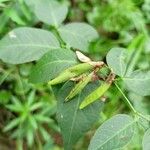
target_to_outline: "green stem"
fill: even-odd
[[[117,88],[123,96],[125,99],[131,110],[137,115],[150,122],[150,118],[147,118],[147,117],[136,110],[135,109],[128,98],[126,96],[118,85],[117,83],[114,83]]]
[[[123,96],[125,99],[131,110],[133,110],[134,113],[138,113],[137,112],[133,106],[132,105],[130,101],[123,92],[119,86],[115,83],[114,83],[117,88]]]
[[[59,42],[61,46],[61,48],[66,48],[66,44],[65,43],[61,37],[59,32],[57,28],[58,27],[53,26],[52,28],[51,26],[51,29],[56,36],[59,41]]]

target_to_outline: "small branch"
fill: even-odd
[[[117,84],[118,83],[114,83],[117,88],[123,96],[125,99],[128,105],[133,112],[137,114],[137,112],[132,105],[130,101],[126,96],[121,89]]]
[[[136,110],[135,109],[128,98],[126,96],[121,89],[117,84],[118,83],[114,83],[117,88],[123,96],[125,99],[128,105],[133,112],[137,115],[150,122],[150,118],[147,118],[147,117]]]

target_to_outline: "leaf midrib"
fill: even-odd
[[[76,118],[79,105],[80,100],[80,96],[79,94],[78,99],[75,111],[73,115],[73,120],[71,126],[71,128],[69,136],[68,144],[66,145],[69,145],[71,140],[72,133],[75,122]]]
[[[26,47],[24,46],[29,47],[37,47],[46,48],[59,48],[59,46],[57,47],[57,44],[56,46],[46,45],[42,44],[44,45],[36,44],[11,44],[13,45],[1,46],[2,49],[3,47],[7,48],[12,47],[10,48],[15,47],[23,47],[21,46]]]

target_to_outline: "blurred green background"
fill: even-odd
[[[28,82],[28,76],[33,63],[18,65],[9,65],[0,61],[0,150],[15,150],[23,145],[24,149],[28,149],[54,150],[63,150],[63,143],[56,117],[56,113],[57,107],[55,98],[50,88],[46,85],[33,85]],[[136,67],[145,70],[150,69],[150,41],[149,37],[150,25],[150,0],[60,0],[67,4],[69,8],[69,13],[65,22],[86,22],[95,27],[101,37],[92,43],[89,49],[89,55],[92,59],[99,60],[105,60],[105,57],[110,48],[118,46],[124,47],[128,49],[141,49],[142,44],[142,50],[137,59]],[[38,20],[32,13],[32,7],[27,6],[23,0],[0,0],[0,39],[9,31],[17,27],[28,26],[37,28],[41,28],[49,30],[49,27]],[[114,114],[130,112],[126,104],[122,101],[120,93],[113,88],[107,94],[108,98],[107,106],[100,115],[99,120],[85,136],[75,145],[74,150],[86,150],[89,143],[89,141],[95,130],[100,124]],[[128,92],[127,94],[137,110],[145,114],[150,114],[150,106],[149,97],[142,97]],[[143,130],[141,129],[133,139],[133,142],[126,147],[125,150],[141,150]],[[146,35],[147,39],[141,40],[142,35]],[[38,131],[34,129],[38,127]],[[21,123],[20,120],[24,120]]]

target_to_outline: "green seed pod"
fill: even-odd
[[[48,84],[53,85],[59,84],[66,81],[75,76],[77,75],[73,73],[72,73],[68,70],[63,71],[65,72],[60,73],[60,75],[52,80],[49,81]]]
[[[98,67],[96,68],[100,67],[104,65],[104,63],[100,61],[101,62],[97,62],[83,63],[79,64],[71,67],[67,69],[61,73],[60,74],[59,76],[52,80],[48,82],[48,84],[53,85],[61,83],[66,81],[70,79],[80,75],[96,67]]]
[[[92,62],[82,63],[69,68],[67,69],[70,71],[74,73],[81,74],[94,68],[100,68],[104,66],[104,62],[100,61],[96,62]]]
[[[93,73],[88,74],[90,75],[85,75],[83,76],[81,81],[75,85],[75,86],[71,91],[67,97],[66,96],[65,102],[69,101],[71,99],[79,93],[80,93],[83,88],[92,80]]]
[[[76,65],[72,67],[68,68],[69,71],[73,73],[81,74],[92,69],[93,69],[94,66],[90,65],[92,64],[86,63],[82,63],[77,65]]]
[[[115,77],[115,75],[111,73],[108,77],[106,81],[101,85],[99,86],[101,87],[99,87],[85,98],[82,103],[81,103],[79,108],[82,109],[88,105],[92,103],[98,99],[99,98],[103,96],[106,91],[110,88],[111,84]]]

